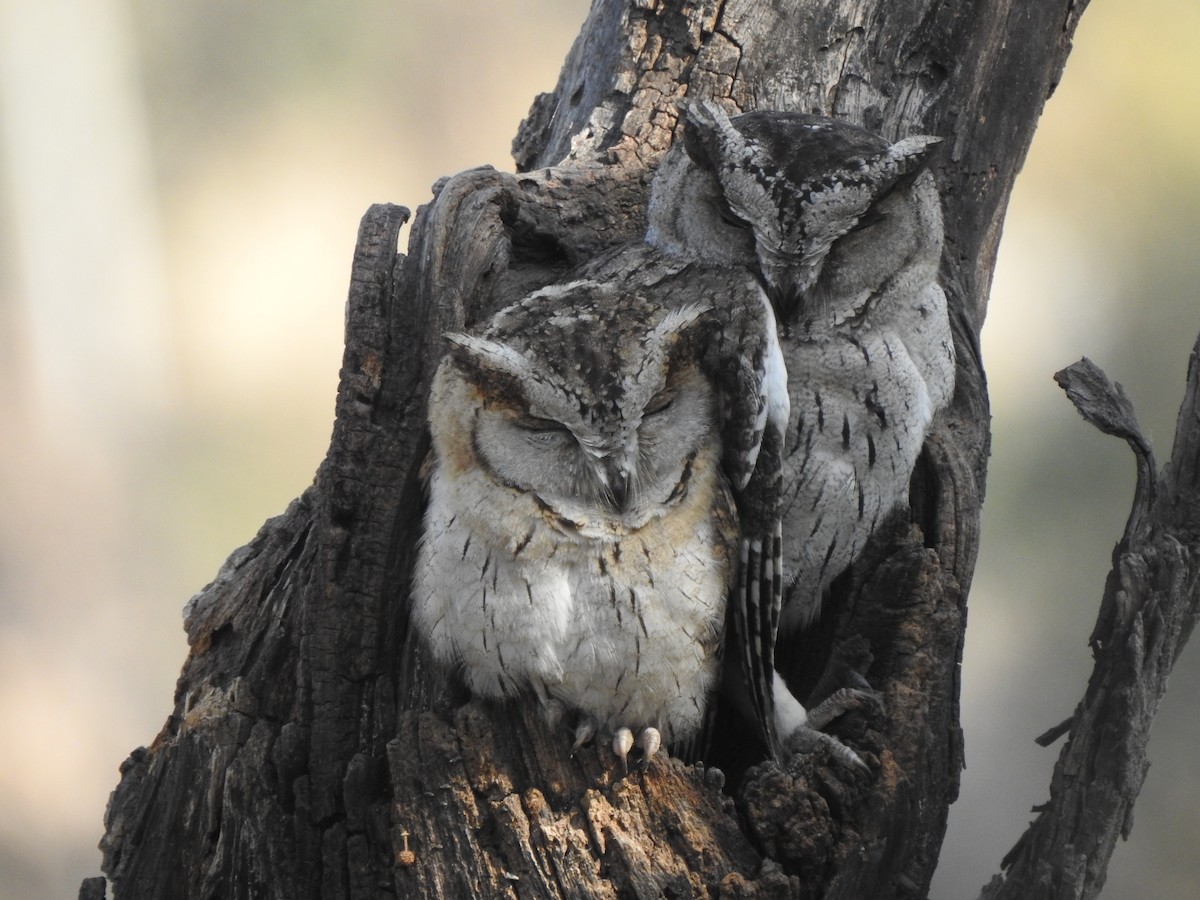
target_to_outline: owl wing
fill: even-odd
[[[751,712],[772,755],[781,759],[780,738],[776,724],[775,675],[775,644],[782,603],[782,531],[778,512],[757,509],[759,502],[777,508],[781,484],[779,442],[775,429],[767,429],[759,455],[759,464],[746,490],[736,495],[742,527],[738,576],[732,596],[728,628],[729,664],[736,658],[741,689],[745,692]]]
[[[735,279],[728,292],[709,291],[718,333],[710,348],[710,365],[719,394],[724,468],[733,488],[741,525],[740,562],[727,619],[726,684],[736,702],[751,714],[773,756],[780,757],[780,740],[776,726],[774,648],[783,596],[781,511],[783,440],[789,411],[786,371],[770,302],[756,281],[749,275]]]

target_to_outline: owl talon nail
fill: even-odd
[[[624,770],[627,775],[628,772],[628,754],[634,745],[634,738],[631,730],[626,727],[620,727],[614,734],[612,745],[614,753],[620,758]]]
[[[574,742],[570,751],[572,755],[591,740],[595,734],[597,725],[594,720],[587,718],[580,722],[577,726],[575,731]]]
[[[548,699],[543,706],[543,716],[549,730],[553,732],[557,730],[565,714],[565,707],[563,703],[556,699]]]
[[[662,741],[660,730],[653,727],[647,727],[639,734],[637,742],[638,746],[642,752],[640,767],[644,770],[648,767],[651,760],[661,747]]]

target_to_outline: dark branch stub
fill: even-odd
[[[1124,439],[1134,452],[1137,466],[1137,481],[1134,501],[1125,531],[1124,540],[1128,541],[1145,526],[1146,515],[1155,502],[1156,484],[1155,477],[1156,467],[1152,448],[1137,422],[1132,403],[1121,384],[1110,381],[1103,371],[1085,356],[1078,362],[1056,373],[1054,378],[1083,417],[1102,432]]]
[[[1043,747],[1047,747],[1053,744],[1061,737],[1071,731],[1074,723],[1074,717],[1072,716],[1047,730],[1035,738],[1035,743]]]

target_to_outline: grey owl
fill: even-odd
[[[944,235],[939,196],[925,165],[937,137],[915,136],[893,143],[862,129],[824,117],[782,112],[754,112],[730,119],[714,103],[702,102],[683,108],[684,130],[663,161],[652,185],[647,242],[674,259],[715,260],[756,271],[775,308],[791,403],[784,441],[779,506],[784,538],[780,563],[786,588],[780,628],[798,629],[816,616],[829,583],[852,563],[882,519],[907,500],[909,481],[933,415],[950,400],[954,383],[955,359],[945,295],[937,279]]]
[[[895,143],[825,118],[760,112],[730,120],[711,103],[687,109],[684,137],[668,152],[653,182],[646,242],[620,246],[578,270],[567,283],[544,289],[497,315],[478,335],[450,335],[451,351],[439,369],[429,403],[434,461],[424,536],[414,580],[414,620],[441,661],[459,666],[470,688],[487,697],[532,690],[554,720],[565,705],[583,714],[576,742],[603,728],[622,757],[636,739],[648,756],[661,740],[685,741],[699,729],[720,670],[722,632],[728,630],[723,683],[777,755],[782,737],[805,730],[849,764],[862,764],[850,750],[814,731],[839,711],[836,702],[807,713],[774,671],[775,630],[800,624],[816,612],[827,583],[852,561],[880,519],[901,502],[929,420],[950,395],[954,364],[944,297],[935,280],[942,239],[937,193],[921,168],[932,137]]]
[[[580,279],[543,289],[497,314],[478,334],[448,334],[449,352],[436,372],[429,403],[433,461],[424,531],[414,576],[413,620],[439,661],[458,668],[472,692],[488,698],[532,691],[554,722],[566,707],[581,714],[576,745],[601,730],[623,759],[636,740],[647,759],[666,741],[686,741],[699,730],[719,674],[727,598],[735,577],[740,534],[731,490],[748,485],[770,405],[769,378],[785,403],[773,413],[780,431],[786,419],[786,393],[776,344],[765,339],[772,320],[761,289],[748,273],[728,273],[725,286],[688,275],[655,287],[626,259],[626,278]],[[742,417],[721,416],[720,397],[734,389],[748,397]],[[726,442],[748,447],[739,465],[721,466]],[[713,365],[729,342],[741,356],[737,367]]]

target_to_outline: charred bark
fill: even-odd
[[[596,0],[553,93],[538,97],[513,146],[520,175],[479,168],[445,180],[414,219],[406,256],[396,249],[407,209],[374,206],[363,220],[351,276],[345,350],[332,444],[311,488],[226,563],[216,580],[188,604],[186,622],[191,650],[178,684],[174,711],[154,743],[131,754],[105,816],[104,868],[117,897],[350,898],[392,896],[651,897],[922,897],[933,871],[962,764],[958,672],[989,443],[987,399],[977,341],[1007,199],[1085,3],[1068,0],[807,2]],[[816,756],[754,767],[734,786],[719,771],[662,760],[644,774],[621,779],[606,756],[589,749],[570,758],[564,736],[549,734],[527,708],[466,702],[431,664],[407,625],[408,581],[423,508],[419,472],[428,444],[424,403],[443,332],[468,326],[602,249],[639,236],[649,168],[671,140],[676,102],[686,96],[730,97],[740,108],[794,109],[845,117],[894,138],[910,132],[947,138],[933,167],[943,194],[948,241],[943,267],[960,361],[955,400],[936,422],[912,484],[912,516],[898,518],[839,585],[839,599],[820,631],[825,660],[855,659],[884,696],[884,714],[849,718],[842,733],[872,761],[872,776],[852,776]]]

